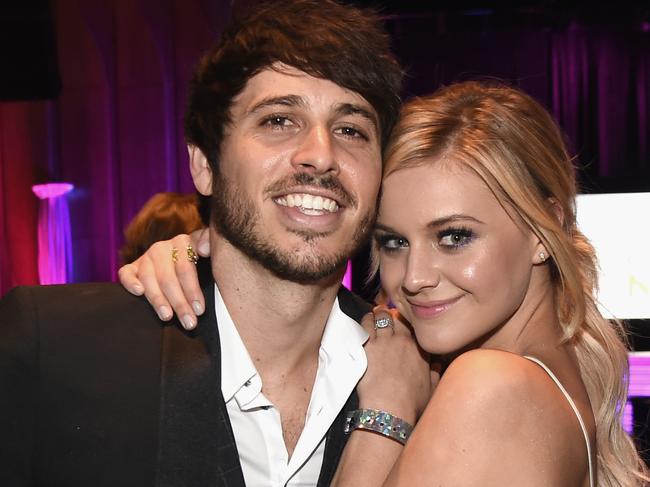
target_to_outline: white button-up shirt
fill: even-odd
[[[362,346],[369,336],[358,323],[341,311],[337,298],[327,321],[320,346],[318,368],[304,427],[290,460],[284,442],[279,411],[263,394],[261,378],[255,367],[215,284],[215,304],[221,347],[221,388],[233,430],[246,487],[316,487],[322,465],[326,433],[365,371],[368,363]]]

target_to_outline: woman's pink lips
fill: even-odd
[[[462,296],[462,295],[449,300],[432,302],[433,303],[421,304],[415,304],[409,301],[409,303],[414,315],[419,318],[423,319],[435,317],[446,311],[458,301]]]

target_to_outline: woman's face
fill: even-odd
[[[520,222],[514,220],[503,208],[484,182],[472,171],[453,163],[427,163],[423,166],[399,170],[385,177],[375,237],[380,249],[380,272],[382,285],[400,312],[413,325],[419,344],[427,351],[437,354],[446,354],[471,346],[506,346],[514,331],[507,324],[514,319],[528,291],[538,239]]]

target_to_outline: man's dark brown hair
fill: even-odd
[[[185,121],[186,141],[200,149],[208,160],[213,172],[218,171],[218,157],[225,126],[230,122],[230,107],[234,98],[242,91],[250,78],[277,63],[292,66],[313,76],[331,81],[360,95],[370,103],[378,114],[383,148],[397,117],[400,105],[399,92],[401,87],[402,71],[390,51],[388,37],[382,28],[378,18],[373,12],[339,4],[329,0],[279,0],[253,5],[246,14],[235,20],[224,32],[218,44],[203,57],[198,66],[190,87],[189,103]]]

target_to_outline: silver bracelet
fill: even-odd
[[[344,429],[344,433],[348,434],[357,429],[367,430],[378,433],[393,439],[405,445],[413,429],[412,425],[402,419],[391,414],[385,411],[373,409],[360,409],[349,411],[347,415]]]

